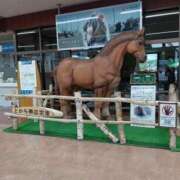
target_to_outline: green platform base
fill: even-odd
[[[156,148],[169,149],[169,133],[167,128],[150,128],[132,127],[126,124],[125,128],[125,132],[127,141],[127,145],[132,145],[144,147]],[[46,121],[45,124],[45,136],[50,136],[67,138],[76,139],[77,137],[76,124],[74,123],[66,123],[52,122]],[[84,129],[84,139],[87,140],[103,142],[111,143],[111,142],[108,137],[103,134],[95,125],[89,124],[85,124]],[[20,124],[18,130],[14,131],[12,127],[4,129],[5,132],[14,133],[39,135],[39,123],[32,120],[27,121]],[[108,125],[109,129],[118,137],[118,134],[117,125]],[[172,150],[172,151],[176,151],[180,152],[180,137],[177,137],[177,148]]]

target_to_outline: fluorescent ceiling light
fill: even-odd
[[[132,13],[141,12],[141,9],[137,9],[133,10],[129,10],[120,12],[120,14],[128,14]]]
[[[36,33],[38,31],[33,30],[35,31],[26,31],[17,33],[17,35],[21,35],[32,34]]]
[[[179,12],[178,11],[176,12],[162,13],[158,14],[146,15],[145,18],[151,18],[165,16],[179,14]]]
[[[91,59],[87,56],[82,56],[76,55],[72,55],[73,59],[74,58],[87,59]]]
[[[46,44],[44,45],[48,47],[51,46],[57,46],[57,44],[55,43],[51,44]]]
[[[154,48],[161,48],[162,47],[162,43],[157,43],[159,44],[153,44],[151,45],[153,49]]]
[[[34,45],[21,45],[23,46],[18,46],[18,48],[32,48],[36,46]]]
[[[163,34],[174,33],[178,33],[180,31],[167,31],[163,32],[159,32],[151,33],[147,33],[146,36],[158,35]]]

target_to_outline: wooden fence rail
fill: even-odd
[[[141,100],[134,100],[130,98],[116,97],[107,98],[101,97],[83,97],[67,96],[49,95],[29,95],[13,94],[2,94],[4,95],[0,95],[1,97],[5,97],[5,98],[10,100],[13,99],[27,98],[44,99],[51,99],[68,100],[73,100],[75,101],[77,99],[81,100],[83,102],[88,102],[86,101],[92,102],[96,101],[103,102],[119,102],[135,104],[142,105],[154,106],[158,106],[160,102],[167,103],[177,103],[177,104],[180,109],[180,102],[174,101],[159,101]]]

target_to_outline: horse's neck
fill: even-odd
[[[120,70],[122,66],[124,61],[124,57],[127,51],[127,46],[128,42],[125,42],[119,45],[115,48],[114,49],[110,54],[109,56],[108,56],[110,60],[111,60],[114,65],[114,66],[118,71]]]

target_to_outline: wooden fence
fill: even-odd
[[[44,127],[45,121],[54,121],[66,123],[73,123],[71,122],[77,123],[77,139],[81,141],[84,137],[83,129],[84,124],[95,124],[97,128],[98,128],[111,139],[113,143],[117,143],[119,140],[121,144],[126,144],[126,138],[124,130],[124,124],[134,124],[154,126],[159,126],[159,123],[154,123],[127,121],[123,121],[122,112],[122,102],[127,103],[142,105],[154,106],[158,106],[160,102],[168,103],[169,101],[139,101],[121,97],[121,92],[116,92],[115,96],[111,98],[91,97],[82,97],[80,92],[75,92],[74,96],[41,95],[24,95],[16,94],[12,95],[10,94],[4,95],[0,95],[5,97],[8,100],[12,101],[12,112],[6,112],[5,114],[12,120],[13,128],[16,129],[18,128],[19,118],[35,119],[39,119],[40,134],[45,134],[45,129]],[[83,102],[88,102],[91,101],[111,102],[115,103],[116,116],[116,120],[109,120],[103,121],[97,118],[89,109]],[[63,100],[70,100],[75,102],[76,110],[76,119],[64,119],[61,111],[59,111],[45,107],[48,100],[51,101],[54,99]],[[17,103],[13,103],[22,98],[33,98],[36,102],[34,106],[27,108],[19,107]],[[176,148],[176,128],[169,128],[169,132],[170,136],[169,145],[170,148]],[[117,137],[108,129],[107,124],[117,124],[119,132],[119,137]],[[87,120],[83,118],[83,111],[87,115],[88,119]],[[178,106],[178,109],[180,109],[180,102],[176,102]],[[42,103],[42,99],[43,101],[45,103]]]

